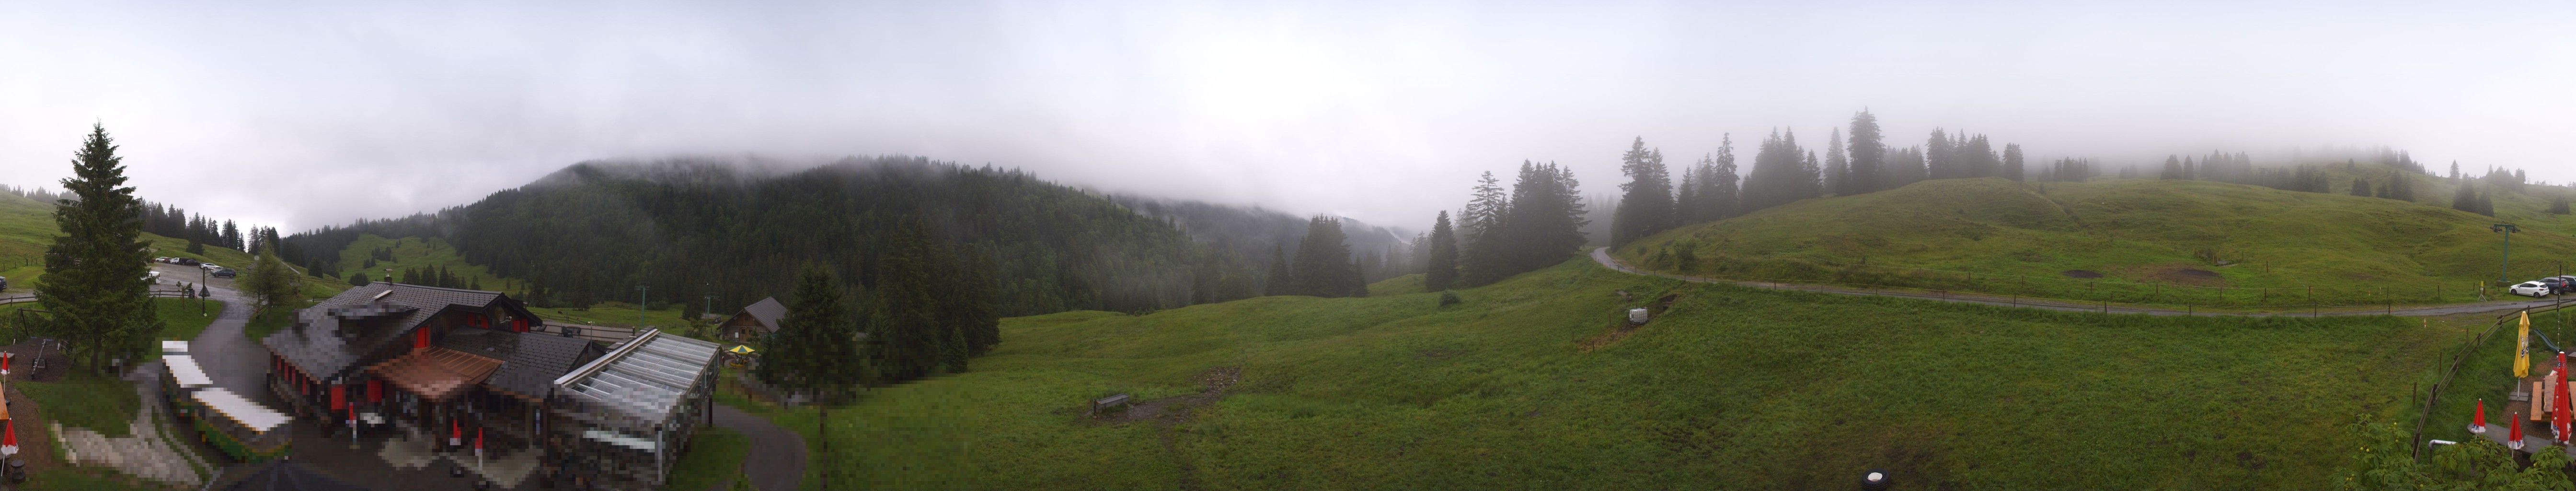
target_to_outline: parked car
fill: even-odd
[[[2566,294],[2576,289],[2576,279],[2561,277],[2549,277],[2532,281],[2541,283],[2550,288],[2550,294]]]
[[[2530,281],[2514,285],[2508,288],[2510,293],[2538,298],[2552,293],[2552,287],[2540,281]]]
[[[165,263],[169,262],[170,258],[166,257],[157,257],[153,259],[154,262]]]
[[[200,263],[199,267],[208,271],[214,271],[224,269],[222,266],[212,263]]]
[[[155,284],[159,284],[162,273],[158,271],[150,271],[142,278],[148,283]]]
[[[6,290],[8,286],[8,280],[4,277],[0,277],[0,290]]]
[[[190,258],[175,258],[172,262],[176,264],[185,265],[199,265],[200,263],[198,260]]]
[[[236,275],[235,271],[228,268],[216,269],[212,274],[213,277],[222,278],[234,278]]]

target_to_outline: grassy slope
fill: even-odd
[[[1889,284],[2056,297],[2156,303],[2248,304],[2302,302],[2306,287],[2315,286],[2322,302],[2348,304],[2470,301],[2478,281],[2494,279],[2502,243],[2488,228],[2494,218],[2392,200],[2198,181],[2102,180],[2080,183],[2016,183],[1999,179],[1932,180],[1881,193],[1805,201],[1723,221],[1684,227],[1615,250],[1627,262],[1665,271]],[[2559,259],[2576,254],[2576,240],[2538,226],[2514,237],[2515,279],[2558,274]],[[1818,264],[1862,262],[1997,274],[1968,284],[1956,276],[1917,276],[1876,267],[1852,273]],[[1665,250],[1690,247],[1702,261],[1685,271]],[[2067,270],[2089,270],[2108,275],[2099,287],[2066,277]],[[2170,272],[2185,268],[2216,272],[2216,281],[2174,277]],[[2155,287],[2123,283],[2240,287],[2232,290]],[[2207,257],[2237,263],[2221,267]]]
[[[448,268],[452,273],[472,281],[479,280],[485,289],[503,291],[516,295],[520,293],[514,280],[491,274],[486,268],[468,263],[449,245],[440,239],[415,237],[391,239],[373,235],[364,235],[341,252],[342,278],[359,271],[373,250],[391,246],[395,261],[378,261],[378,265],[369,273],[382,278],[385,269],[419,268],[435,266]],[[638,320],[633,305],[620,302],[604,302],[589,308],[530,308],[533,312],[550,321],[596,325],[633,326]],[[677,308],[646,311],[643,318],[646,326],[668,329],[678,329],[685,325]]]
[[[363,269],[367,269],[372,278],[383,278],[391,268],[398,279],[403,268],[444,267],[470,282],[479,281],[485,290],[518,292],[514,283],[490,273],[483,267],[467,263],[453,248],[440,239],[413,237],[390,239],[370,234],[364,235],[340,252],[338,277],[344,278]],[[384,246],[393,248],[394,261],[379,261],[374,268],[363,268],[371,252]]]
[[[1269,297],[1132,316],[1083,311],[1005,320],[1005,343],[968,373],[878,390],[860,403],[833,411],[831,467],[863,487],[1168,489],[1188,477],[1207,489],[1500,488],[1816,488],[1845,486],[1865,468],[1886,467],[1908,482],[1954,483],[1972,488],[2323,487],[2347,452],[2341,426],[2357,414],[2395,421],[2406,411],[2405,380],[2422,379],[2459,339],[2450,327],[2386,318],[2241,320],[2111,317],[1691,284],[1615,273],[1576,261],[1489,287],[1462,290],[1466,304],[1438,310],[1430,293],[1356,299]],[[1146,400],[1195,392],[1203,369],[1243,366],[1234,394],[1166,434],[1153,423],[1101,424],[1080,417],[1088,399],[1122,391]],[[1576,344],[1617,324],[1623,306],[1613,290],[1685,296],[1669,314],[1616,345],[1585,353]],[[771,413],[784,426],[815,438],[812,411]]]
[[[52,217],[52,206],[8,193],[0,193],[0,277],[8,278],[10,283],[8,293],[15,294],[29,292],[43,272],[42,253],[60,233]],[[245,274],[255,260],[242,251],[206,245],[204,254],[185,253],[187,240],[146,233],[142,238],[151,244],[153,256],[185,257],[235,268]],[[309,295],[327,296],[347,289],[345,284],[304,276]],[[173,281],[195,282],[196,278],[174,278]]]

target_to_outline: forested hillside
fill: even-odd
[[[1294,255],[1301,237],[1307,236],[1311,218],[1260,208],[1120,194],[1111,196],[1112,200],[1147,216],[1170,219],[1192,237],[1211,246],[1228,251],[1255,264],[1266,263],[1278,250]],[[1407,235],[1396,229],[1372,225],[1350,218],[1337,218],[1351,255],[1363,268],[1365,277],[1372,282],[1419,271],[1411,252],[1417,237]]]
[[[966,167],[919,157],[850,158],[813,169],[789,172],[701,160],[577,164],[523,187],[495,193],[477,203],[407,218],[361,222],[288,236],[289,251],[342,251],[365,235],[437,238],[453,246],[464,259],[498,276],[526,281],[531,300],[543,305],[577,305],[637,298],[637,286],[650,286],[650,301],[695,300],[710,293],[729,300],[784,295],[800,264],[811,259],[862,289],[876,285],[880,256],[900,219],[919,218],[933,237],[959,257],[988,257],[1001,314],[1016,315],[1074,310],[1142,311],[1247,297],[1256,293],[1260,273],[1226,250],[1202,246],[1167,221],[1141,215],[1110,200],[1014,170]],[[291,259],[327,271],[345,270],[342,255],[317,253]]]

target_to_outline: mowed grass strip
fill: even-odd
[[[831,413],[829,466],[838,484],[863,488],[1172,489],[1187,483],[1207,489],[1795,489],[1847,487],[1865,469],[1884,468],[1922,488],[2311,488],[2329,486],[2348,455],[2346,424],[2358,415],[2388,422],[2413,415],[2406,387],[2461,346],[2454,327],[2393,318],[2237,319],[2106,316],[1691,284],[1611,272],[1580,260],[1491,286],[1461,290],[1465,304],[1438,309],[1436,293],[1350,299],[1267,297],[1136,315],[1076,312],[1005,320],[1005,342],[966,373],[881,389]],[[1082,416],[1090,399],[1124,391],[1144,401],[1200,392],[1199,373],[1231,365],[1243,368],[1229,395],[1179,424],[1097,422]],[[1683,296],[1670,312],[1622,341],[1587,353],[1576,344],[1620,324],[1621,288],[1643,300],[1669,292]],[[816,439],[814,411],[770,412],[780,425]]]
[[[2499,279],[2505,237],[2488,229],[2501,220],[2419,203],[2337,194],[2296,192],[2219,182],[2133,179],[2064,183],[2030,183],[1984,178],[1932,180],[1877,193],[1802,201],[1722,221],[1686,226],[1614,249],[1614,254],[1632,266],[1682,274],[1955,290],[2036,297],[2151,304],[2243,306],[2288,305],[2368,306],[2463,302],[2477,299],[2479,283]],[[2565,260],[2576,256],[2576,240],[2542,225],[2513,236],[2510,280],[2519,281],[2569,272]]]

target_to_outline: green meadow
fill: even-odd
[[[2463,344],[2456,324],[2381,317],[2306,319],[2171,318],[2067,313],[1699,284],[1617,273],[1577,260],[1490,286],[1460,290],[1464,304],[1441,308],[1435,292],[1353,298],[1267,297],[1136,315],[1072,312],[1005,320],[1005,343],[966,372],[874,391],[832,411],[828,430],[818,430],[813,409],[756,409],[813,441],[827,431],[833,454],[819,460],[809,490],[827,467],[836,485],[858,488],[1083,489],[1795,489],[1848,487],[1866,469],[1882,468],[1923,489],[2315,488],[2329,484],[2349,453],[2347,425],[2357,417],[2390,422],[2415,417],[2409,384],[2439,375],[2431,369]],[[1144,408],[1171,405],[1164,417],[1111,422],[1085,416],[1088,400],[1114,393],[1132,393]],[[1662,318],[1619,336],[1623,309],[1668,294],[1679,296]],[[1207,380],[1241,374],[1217,396],[1198,398]]]
[[[2481,283],[2498,279],[2505,239],[2488,226],[2520,217],[2532,225],[2512,237],[2514,282],[2566,272],[2564,259],[2576,256],[2576,241],[2565,235],[2562,216],[2526,212],[2546,200],[2514,193],[2498,193],[2500,219],[2419,203],[2331,193],[2305,193],[2218,182],[2138,179],[2061,183],[2021,182],[1984,178],[1927,181],[1880,193],[1802,201],[1726,220],[1682,227],[1613,250],[1627,264],[1654,270],[1703,276],[1936,289],[2126,303],[2248,307],[2297,305],[2360,306],[2466,302],[2477,300]]]

